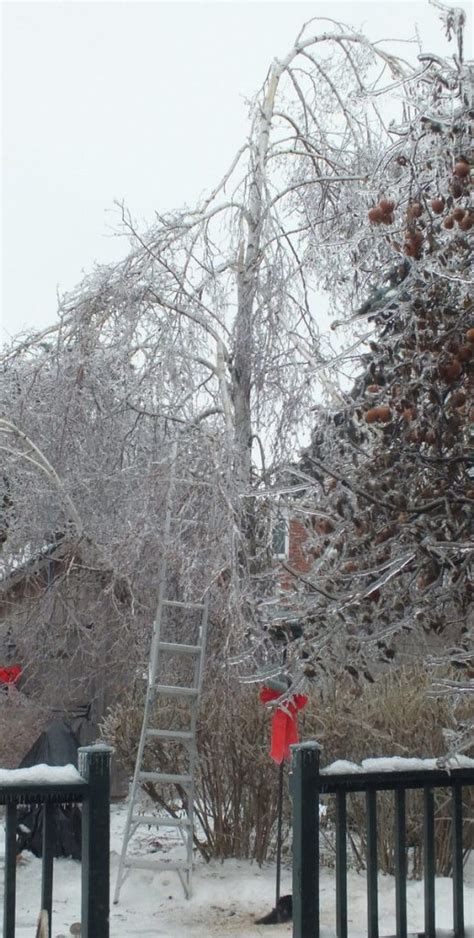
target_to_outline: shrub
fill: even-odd
[[[270,714],[259,702],[256,686],[240,684],[222,669],[210,670],[211,665],[207,668],[205,686],[200,703],[197,734],[198,754],[195,799],[195,812],[202,832],[195,839],[195,845],[206,859],[231,857],[256,859],[261,864],[271,853],[277,813],[278,769],[269,757]],[[120,760],[129,772],[133,772],[140,734],[143,711],[144,687],[136,686],[108,715],[102,726],[102,734],[117,750]],[[145,749],[145,768],[166,772],[185,772],[187,765],[186,755],[181,744],[159,743],[155,739]],[[186,805],[186,792],[178,785],[167,791],[147,783],[146,791],[159,806],[174,814]],[[168,705],[162,706],[153,718],[153,726],[178,729],[185,728],[188,716],[185,702],[180,709],[174,700]],[[289,825],[288,805],[285,811],[285,832]]]
[[[312,702],[305,718],[305,735],[314,735],[323,746],[323,765],[340,758],[358,762],[365,758],[385,756],[442,757],[446,752],[445,730],[455,730],[453,713],[448,699],[427,696],[434,675],[425,668],[419,666],[391,671],[374,682],[355,689],[350,681],[334,681],[325,691],[318,702]],[[451,875],[451,832],[450,797],[448,789],[435,789],[436,872],[440,875]],[[379,869],[384,873],[394,874],[394,810],[392,793],[382,792],[377,795]],[[410,847],[410,873],[415,879],[422,876],[423,796],[421,790],[407,793],[407,843]],[[365,866],[365,807],[363,795],[351,795],[348,799],[349,840],[358,866]],[[465,788],[465,852],[473,847],[474,834],[472,818],[474,802],[472,792]],[[329,805],[327,819],[331,823],[333,810]],[[457,715],[461,721],[464,715],[460,707]]]
[[[278,770],[269,757],[270,714],[258,701],[257,686],[241,684],[216,665],[208,664],[198,720],[198,757],[194,808],[202,830],[194,842],[204,857],[255,858],[260,864],[273,853],[277,811]],[[455,728],[449,701],[426,695],[433,676],[421,667],[398,670],[382,676],[374,683],[357,688],[349,681],[333,681],[317,696],[313,694],[300,722],[302,739],[314,737],[323,745],[323,764],[341,758],[359,762],[364,758],[397,755],[404,756],[439,757],[446,751],[443,729]],[[140,736],[144,698],[144,682],[131,689],[109,713],[102,727],[103,736],[116,748],[122,764],[132,774]],[[393,796],[389,793],[378,794],[378,845],[379,869],[385,873],[394,873]],[[407,795],[407,842],[411,847],[410,873],[414,878],[422,875],[422,793],[413,791]],[[436,791],[436,831],[437,873],[450,875],[451,820],[448,812],[449,794],[443,789]],[[146,748],[145,768],[169,772],[186,772],[186,756],[181,746],[154,742]],[[357,866],[365,866],[365,808],[362,796],[352,794],[348,799],[349,839]],[[149,784],[145,790],[158,805],[173,814],[186,806],[186,792],[178,786],[165,792]],[[180,709],[175,699],[154,715],[154,726],[184,728],[189,717],[185,703]],[[291,826],[291,803],[285,786],[283,831],[286,838]],[[332,808],[329,802],[326,818],[326,838],[332,843]],[[466,825],[466,851],[472,846],[472,826]],[[465,818],[472,816],[473,798],[465,807]]]

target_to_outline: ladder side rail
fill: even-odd
[[[195,784],[197,753],[197,722],[200,697],[202,689],[207,632],[209,605],[209,597],[206,595],[200,624],[198,642],[200,646],[200,653],[195,663],[194,676],[194,683],[198,691],[198,695],[192,704],[191,713],[191,731],[193,741],[189,748],[189,773],[191,782],[188,794],[187,816],[189,825],[187,847],[187,860],[188,864],[187,883],[187,895],[190,899],[192,892],[192,875],[193,865]]]
[[[206,649],[209,608],[209,598],[207,594],[204,600],[204,605],[199,632],[199,636],[200,654],[196,663],[196,685],[200,696],[202,689]]]
[[[156,683],[156,678],[163,611],[163,606],[165,602],[165,594],[168,560],[168,549],[170,537],[172,516],[172,508],[176,479],[176,464],[178,448],[177,440],[172,446],[170,482],[167,493],[163,544],[164,548],[163,553],[158,588],[158,602],[153,626],[153,630],[149,669],[149,686]]]
[[[138,750],[136,759],[132,783],[130,791],[121,853],[119,863],[115,890],[113,902],[117,905],[119,898],[120,890],[125,877],[124,873],[126,856],[128,845],[131,836],[132,817],[133,815],[137,791],[140,785],[139,778],[140,771],[146,740],[146,732],[148,724],[148,718],[152,697],[149,689],[147,689],[142,726]]]

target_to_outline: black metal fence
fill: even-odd
[[[74,782],[66,783],[54,782],[46,784],[0,784],[0,804],[6,805],[5,820],[5,860],[3,938],[15,938],[16,888],[16,855],[17,809],[19,805],[43,805],[43,836],[41,896],[38,910],[47,910],[49,922],[49,938],[51,934],[53,891],[53,816],[54,806],[60,804],[82,804],[82,857],[81,938],[109,938],[110,816],[110,761],[112,750],[106,746],[99,745],[79,749],[79,771],[81,778]]]
[[[352,791],[366,794],[367,890],[368,938],[379,938],[377,839],[377,792],[393,790],[394,794],[395,822],[395,906],[397,938],[407,938],[407,854],[405,808],[407,790],[422,789],[424,802],[423,828],[424,894],[424,938],[435,938],[435,865],[434,788],[451,788],[452,832],[453,938],[464,938],[463,843],[463,814],[462,787],[474,784],[474,768],[426,769],[384,772],[368,771],[352,774],[320,774],[320,748],[316,742],[292,746],[293,850],[293,938],[320,938],[319,864],[319,839],[320,795],[335,794],[335,869],[336,891],[335,925],[338,938],[348,938],[347,856],[347,794]]]

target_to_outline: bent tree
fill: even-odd
[[[138,500],[144,505],[148,499],[149,473],[135,471],[133,486],[126,486],[126,469],[151,464],[150,446],[163,446],[172,433],[202,432],[203,448],[228,513],[223,550],[212,568],[226,588],[225,611],[234,636],[253,633],[255,650],[262,634],[258,603],[269,580],[269,526],[266,519],[281,487],[282,474],[311,430],[316,405],[347,410],[347,382],[367,348],[369,328],[354,314],[387,270],[408,252],[396,244],[401,212],[381,218],[385,238],[366,216],[381,197],[410,202],[413,190],[423,189],[426,158],[411,124],[418,126],[431,106],[435,74],[447,68],[459,81],[466,68],[458,58],[452,67],[426,56],[414,65],[348,27],[316,19],[305,25],[286,57],[274,61],[252,108],[249,136],[212,192],[197,206],[157,215],[154,224],[143,234],[122,205],[122,222],[130,240],[130,252],[120,264],[97,267],[74,291],[61,299],[58,326],[15,346],[5,358],[5,367],[27,375],[6,414],[37,443],[66,487],[86,480],[91,492],[80,499],[83,531],[108,554],[112,571],[118,568],[118,549]],[[116,501],[101,513],[92,495],[109,443],[114,451]],[[51,394],[48,422],[34,389],[45,375],[61,393]],[[330,307],[344,322],[335,337],[328,336],[326,305],[320,291],[330,292]],[[8,478],[14,502],[18,459],[9,453]],[[138,564],[146,543],[138,525],[134,556]],[[81,459],[70,460],[71,446],[81,437]],[[311,654],[319,654],[315,631],[307,634]],[[400,159],[404,140],[411,141],[405,164]],[[461,31],[459,16],[449,27]]]

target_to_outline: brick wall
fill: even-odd
[[[312,559],[305,549],[308,539],[308,532],[302,523],[294,519],[290,519],[289,526],[289,536],[288,565],[292,567],[300,573],[307,573],[311,567]]]
[[[313,558],[306,549],[308,538],[308,532],[302,523],[295,519],[291,518],[288,525],[288,536],[287,557],[283,562],[287,563],[289,567],[301,574],[307,573],[311,568]],[[296,584],[295,577],[282,568],[279,583],[280,589],[285,591],[294,589]]]

